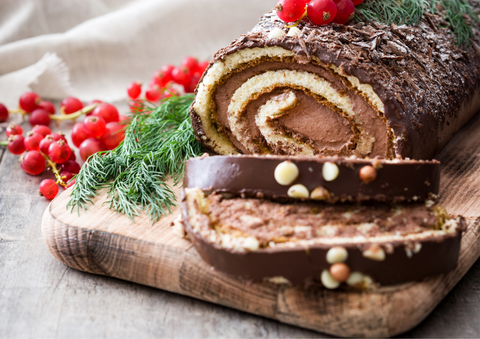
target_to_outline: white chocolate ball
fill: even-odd
[[[332,264],[346,261],[348,257],[348,253],[346,249],[343,247],[333,247],[327,252],[326,259],[329,264]]]
[[[329,270],[323,270],[321,274],[321,275],[320,279],[323,285],[328,289],[335,289],[339,287],[340,285],[340,283],[335,280],[330,273]]]
[[[339,169],[337,165],[333,163],[329,162],[327,162],[323,165],[322,172],[324,180],[328,181],[332,181],[334,180],[338,177],[339,173]]]
[[[309,196],[309,192],[307,188],[304,185],[298,184],[291,186],[288,191],[288,196],[294,198],[308,198]]]
[[[285,161],[277,165],[277,166],[274,172],[274,175],[275,179],[280,185],[287,186],[291,184],[297,179],[299,175],[299,171],[297,166],[293,163],[289,161]]]

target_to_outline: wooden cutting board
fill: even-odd
[[[236,279],[214,270],[202,261],[189,241],[181,238],[172,232],[170,224],[179,213],[178,209],[153,225],[145,216],[137,217],[134,222],[127,217],[109,210],[103,203],[106,199],[105,194],[100,194],[86,212],[72,213],[66,210],[70,190],[65,191],[52,202],[44,213],[42,228],[44,240],[51,253],[60,261],[71,267],[82,271],[114,277],[162,289],[230,307],[295,325],[338,336],[369,337],[384,337],[393,336],[413,328],[427,316],[464,275],[480,255],[480,136],[480,117],[476,117],[455,137],[438,158],[442,162],[441,203],[452,215],[464,215],[471,223],[463,237],[458,267],[450,273],[415,283],[408,283],[365,292],[330,291],[316,286],[310,288],[279,286],[263,283],[252,283]]]

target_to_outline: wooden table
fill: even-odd
[[[46,172],[41,176],[35,177],[25,174],[20,168],[17,157],[0,147],[0,337],[219,337],[327,337],[324,335],[171,293],[111,278],[84,273],[71,269],[57,261],[48,251],[43,242],[40,226],[42,215],[49,202],[37,195],[38,185],[42,179],[52,176]],[[480,337],[480,259],[430,316],[416,328],[403,335],[407,337]],[[61,128],[70,131],[71,125],[64,123]],[[0,132],[0,141],[5,139],[4,132]]]

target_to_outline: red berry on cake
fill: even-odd
[[[325,25],[333,21],[337,14],[337,6],[333,0],[312,0],[307,7],[307,11],[309,19],[315,24],[320,25]]]
[[[277,15],[282,21],[287,22],[294,22],[301,18],[305,12],[305,8],[306,2],[305,0],[279,0],[275,8]]]
[[[337,14],[334,20],[333,21],[338,24],[345,24],[349,21],[354,18],[355,8],[354,3],[350,0],[342,0],[337,3]]]

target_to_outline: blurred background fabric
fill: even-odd
[[[133,81],[138,80],[147,84],[155,70],[168,63],[178,65],[185,56],[191,55],[203,60],[209,60],[217,50],[227,45],[234,39],[253,28],[262,14],[272,10],[277,0],[0,0],[0,101],[12,108],[17,107],[18,97],[29,88],[37,91],[44,99],[59,100],[68,95],[76,96],[83,101],[98,99],[112,103],[126,100],[126,86]]]

